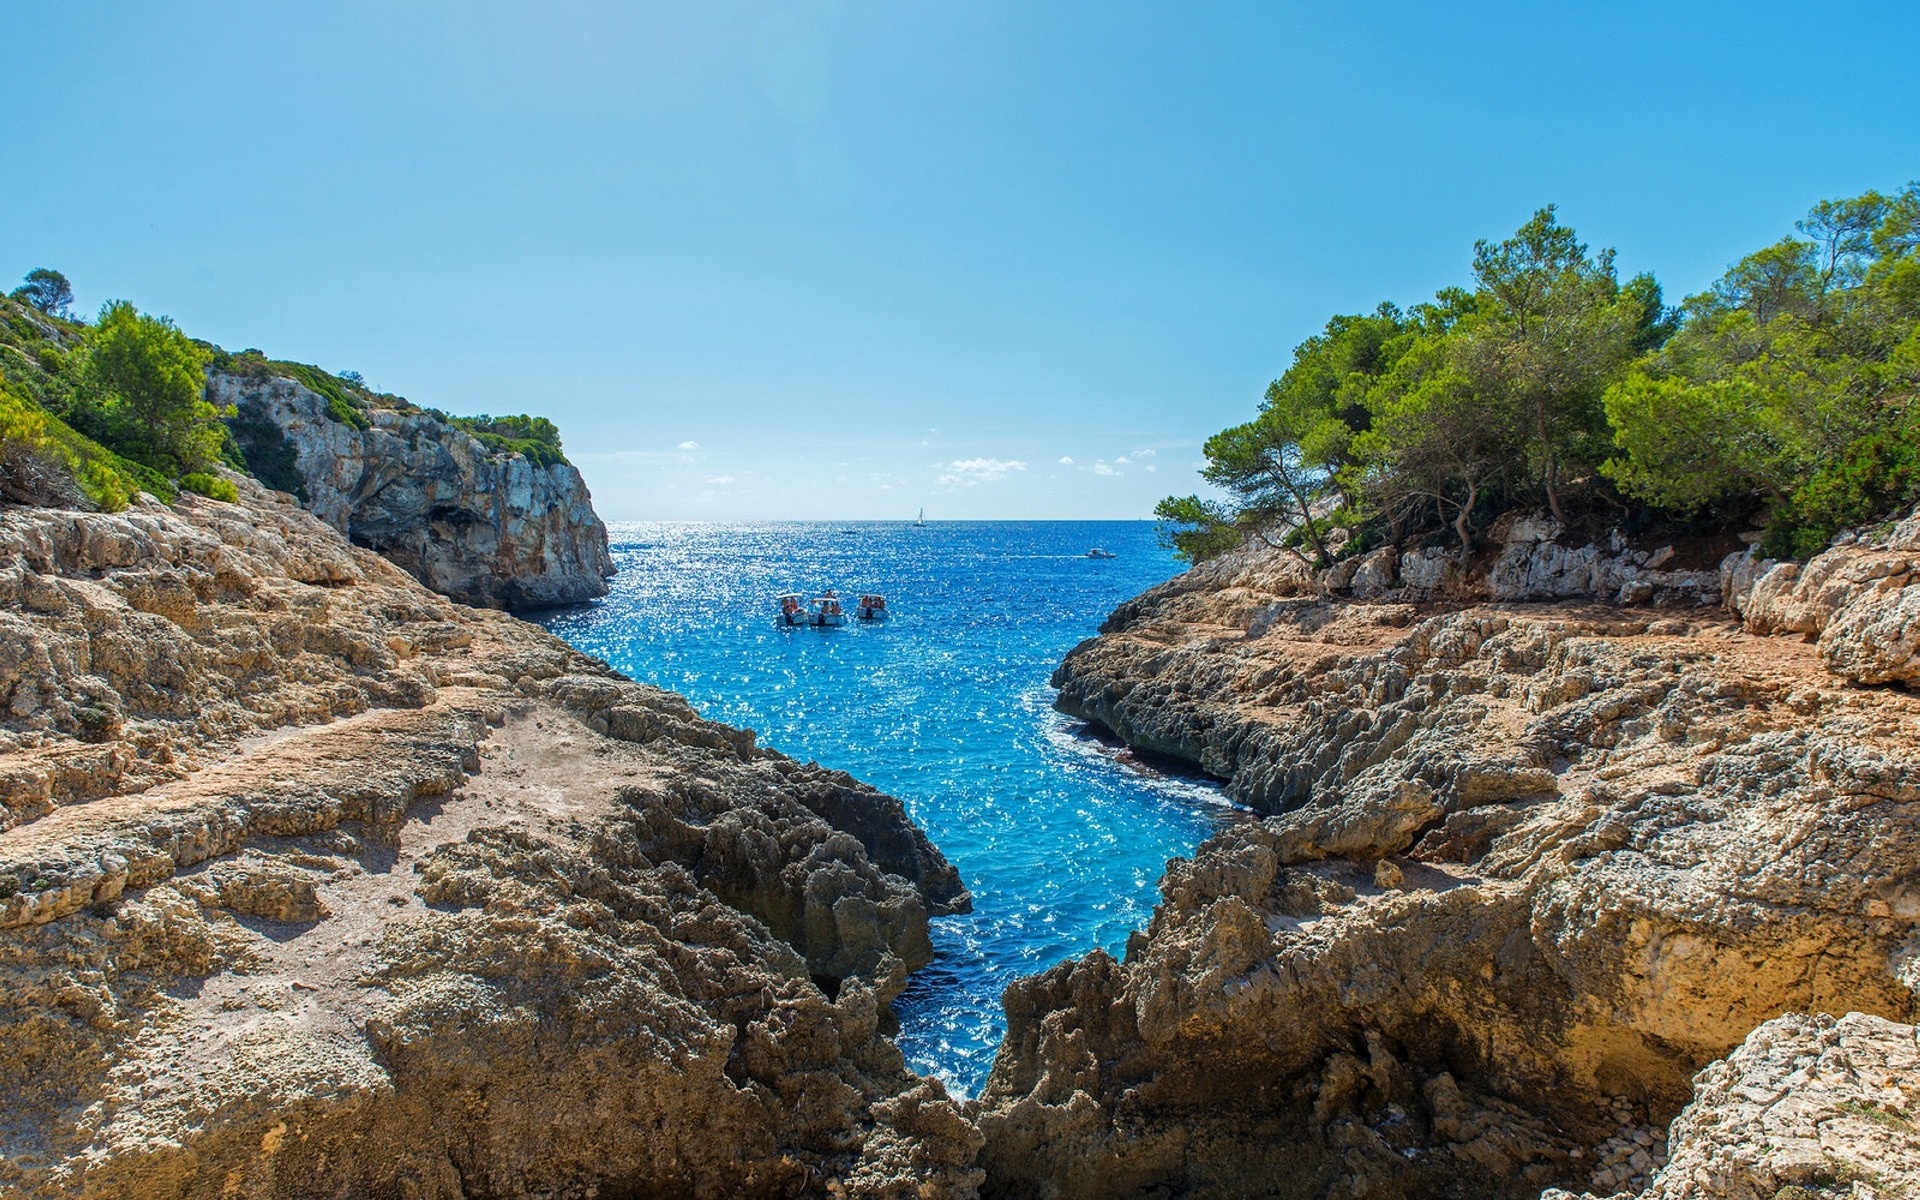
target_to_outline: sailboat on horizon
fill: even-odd
[[[918,516],[913,524],[916,527],[924,527],[926,524],[924,507],[920,507]]]

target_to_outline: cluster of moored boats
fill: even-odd
[[[833,589],[826,589],[809,604],[803,592],[785,592],[776,597],[779,623],[783,627],[832,627],[845,625],[849,618],[848,608]],[[864,622],[874,622],[887,619],[889,613],[886,596],[876,593],[863,593],[852,607],[850,616]],[[1118,556],[1098,546],[1086,552],[1089,559],[1112,559]],[[924,524],[924,509],[922,519],[915,524]]]
[[[782,627],[829,627],[845,625],[849,616],[847,607],[833,589],[827,589],[808,606],[803,593],[789,592],[776,597]],[[876,593],[861,594],[857,603],[852,606],[852,617],[868,622],[883,620],[889,615],[885,596]]]

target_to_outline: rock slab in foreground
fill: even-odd
[[[937,1083],[911,1075],[889,1037],[888,1002],[929,955],[928,916],[969,906],[958,876],[892,800],[841,775],[756,748],[751,734],[703,720],[679,698],[623,680],[532,625],[447,602],[281,498],[246,481],[240,505],[193,499],[111,515],[0,508],[0,699],[0,813],[0,1194],[28,1197],[973,1196],[979,1134]]]
[[[209,376],[208,399],[219,406],[232,405],[247,420],[271,422],[289,442],[311,511],[357,545],[373,549],[437,592],[476,606],[526,610],[580,603],[606,594],[612,567],[607,534],[578,471],[567,463],[539,466],[519,454],[496,454],[470,435],[423,411],[366,410],[372,428],[361,431],[330,417],[327,399],[293,380],[277,377],[258,379],[216,372]]]

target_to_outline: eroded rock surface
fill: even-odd
[[[1891,528],[1848,535],[1840,544],[1806,563],[1758,561],[1752,553],[1730,557],[1722,566],[1723,592],[1728,607],[1741,614],[1749,631],[1765,634],[1795,633],[1816,644],[1827,667],[1837,676],[1862,684],[1920,684],[1920,514]]]
[[[1333,549],[1346,555],[1317,570],[1300,553],[1254,538],[1235,551],[1217,557],[1121,606],[1114,619],[1122,623],[1142,606],[1161,609],[1179,595],[1200,594],[1213,604],[1223,592],[1245,591],[1269,598],[1340,598],[1392,602],[1515,602],[1587,599],[1623,605],[1718,605],[1723,597],[1726,546],[1739,538],[1693,539],[1683,548],[1657,538],[1631,538],[1616,529],[1602,542],[1581,542],[1545,514],[1515,513],[1501,519],[1488,531],[1488,543],[1463,562],[1457,543],[1381,547],[1354,553],[1340,540]]]
[[[1642,1195],[1653,1200],[1814,1200],[1829,1196],[1896,1197],[1907,1195],[1920,1175],[1920,1054],[1914,1027],[1855,1013],[1843,1017],[1788,1015],[1759,1026],[1732,1055],[1699,1073],[1696,1097],[1672,1125],[1673,1152]],[[1571,1200],[1569,1193],[1557,1190],[1543,1200]]]
[[[1646,1194],[1654,1200],[1803,1200],[1826,1193],[1899,1196],[1920,1179],[1920,1051],[1913,1026],[1855,1013],[1840,1017],[1791,1015],[1766,1023],[1749,1036],[1735,1053],[1700,1073],[1695,1099],[1673,1125],[1674,1155]]]
[[[891,1040],[888,1003],[929,955],[928,916],[969,906],[961,880],[894,801],[842,775],[757,748],[751,734],[703,720],[679,697],[626,681],[532,625],[448,602],[282,498],[243,480],[240,505],[193,499],[110,515],[0,508],[0,1055],[0,1194],[30,1197],[972,1196],[979,1133],[936,1083],[910,1074]]]
[[[424,411],[371,408],[364,413],[372,428],[362,431],[329,416],[327,399],[289,378],[258,379],[215,372],[209,376],[208,398],[218,406],[232,405],[244,418],[272,423],[290,445],[310,510],[357,545],[377,551],[432,589],[467,604],[519,610],[574,604],[604,595],[613,570],[606,532],[577,469],[565,463],[538,466],[519,454],[495,454],[473,437]]]
[[[1858,687],[1829,642],[1757,634],[1686,593],[1668,608],[1340,600],[1304,590],[1283,557],[1257,552],[1227,557],[1128,603],[1056,673],[1060,706],[1144,748],[1204,766],[1263,819],[1226,831],[1168,870],[1156,916],[1119,962],[1097,953],[1017,984],[1007,993],[1009,1032],[980,1105],[989,1193],[1007,1196],[1535,1197],[1548,1187],[1639,1193],[1659,1180],[1674,1196],[1744,1195],[1732,1184],[1671,1185],[1704,1137],[1737,1137],[1719,1075],[1694,1076],[1784,1013],[1862,1013],[1847,1023],[1912,1021],[1911,959],[1920,931],[1920,700],[1900,689]],[[1887,547],[1862,544],[1833,574],[1895,580]],[[1869,582],[1835,613],[1873,597],[1884,629],[1898,627],[1899,587]],[[1692,1101],[1697,1118],[1677,1128],[1665,1172],[1667,1124]],[[1898,662],[1901,637],[1877,632],[1870,643]]]

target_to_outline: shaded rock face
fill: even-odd
[[[751,734],[703,720],[680,698],[624,680],[532,625],[440,598],[280,496],[243,479],[240,505],[193,499],[111,515],[0,509],[0,763],[0,1194],[25,1197],[974,1196],[980,1134],[938,1083],[911,1074],[891,1040],[888,1003],[929,955],[928,917],[970,907],[958,875],[893,800],[847,777],[758,748]]]
[[[258,380],[214,372],[209,378],[208,399],[219,406],[232,405],[248,419],[269,421],[288,439],[310,510],[356,545],[373,549],[437,592],[473,606],[526,610],[578,603],[607,594],[606,579],[614,573],[605,529],[577,470],[566,464],[539,467],[519,455],[496,455],[474,438],[427,413],[374,409],[365,413],[373,427],[363,432],[329,417],[326,399],[289,378]]]
[[[1127,604],[1056,672],[1060,707],[1137,745],[1201,765],[1262,816],[1170,864],[1152,923],[1119,961],[1094,953],[1009,988],[1007,1037],[979,1105],[990,1194],[1025,1197],[1137,1195],[1352,1197],[1539,1196],[1544,1188],[1636,1193],[1667,1179],[1673,1196],[1747,1195],[1732,1184],[1679,1183],[1697,1129],[1734,1141],[1732,1117],[1666,1127],[1691,1102],[1704,1115],[1748,1094],[1697,1073],[1785,1014],[1858,1012],[1889,1023],[1913,1020],[1913,947],[1920,942],[1920,699],[1900,689],[1856,687],[1831,644],[1760,635],[1692,601],[1663,613],[1604,606],[1364,603],[1301,594],[1271,556],[1208,565]],[[1874,629],[1898,629],[1904,586],[1867,581],[1836,614],[1871,599]],[[1868,545],[1829,577],[1900,578]],[[1876,632],[1870,644],[1897,661],[1901,635]]]

